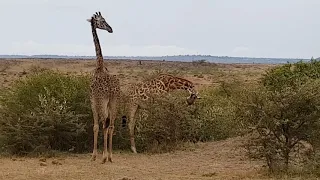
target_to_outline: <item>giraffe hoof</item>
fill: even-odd
[[[106,162],[106,158],[103,158],[101,164],[105,164]]]
[[[114,161],[110,158],[107,160],[112,163]]]
[[[96,160],[96,156],[92,156],[90,160],[91,161],[95,161]]]
[[[131,149],[134,154],[137,154],[136,148],[132,146]]]

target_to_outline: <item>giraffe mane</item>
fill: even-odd
[[[184,78],[179,77],[171,75],[172,74],[160,73],[159,76],[166,75],[164,76],[169,76],[174,78],[177,79],[189,82],[189,83],[194,84],[192,82]]]

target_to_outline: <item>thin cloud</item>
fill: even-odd
[[[43,44],[31,40],[24,42],[13,42],[5,51],[7,52],[1,52],[1,54],[19,54],[28,55],[43,54],[66,55],[81,56],[85,55],[86,56],[90,56],[95,55],[94,45],[74,44]],[[152,56],[175,55],[179,55],[196,54],[197,51],[184,48],[172,45],[166,46],[154,45],[142,46],[120,45],[115,46],[109,45],[103,46],[102,44],[103,55],[108,56]]]
[[[249,47],[241,46],[239,47],[237,47],[233,49],[232,54],[235,56],[250,56],[252,53]]]

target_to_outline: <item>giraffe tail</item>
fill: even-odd
[[[127,118],[124,114],[124,116],[122,116],[122,128],[125,128],[127,124]]]

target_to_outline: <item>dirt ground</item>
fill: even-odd
[[[261,173],[262,163],[257,161],[251,161],[246,158],[245,151],[241,146],[242,138],[239,137],[217,142],[211,142],[199,144],[194,148],[188,150],[171,153],[149,155],[147,154],[136,154],[115,152],[113,157],[114,163],[100,164],[101,153],[96,162],[90,162],[90,154],[80,155],[72,154],[58,158],[48,158],[45,163],[41,162],[39,158],[4,158],[0,159],[0,179],[20,180],[25,179],[41,180],[39,179],[52,180],[91,179],[100,180],[104,179],[117,180],[174,180],[219,179],[266,179]],[[46,165],[42,167],[41,163]]]
[[[52,158],[46,159],[46,163],[39,161],[39,158],[8,158],[0,157],[0,179],[31,179],[36,180],[43,179],[47,180],[56,179],[66,180],[73,179],[93,179],[97,180],[101,179],[120,180],[153,180],[212,179],[266,179],[261,173],[262,162],[251,161],[246,158],[244,150],[240,146],[242,138],[235,138],[217,142],[211,142],[199,144],[195,147],[184,151],[179,151],[172,153],[147,155],[149,154],[138,154],[115,152],[113,157],[114,163],[100,164],[99,158],[94,162],[90,162],[90,154],[79,155],[71,154],[54,159]],[[250,83],[256,82],[266,69],[275,65],[247,64],[207,64],[175,62],[151,61],[142,61],[141,66],[138,61],[124,60],[114,60],[105,62],[110,72],[119,76],[123,87],[133,82],[139,81],[155,72],[165,72],[178,75],[186,78],[194,82],[199,89],[206,86],[216,85],[223,81],[238,80]],[[47,59],[39,60],[33,59],[3,60],[0,60],[0,89],[9,87],[14,80],[20,79],[26,77],[35,68],[44,68],[58,70],[67,74],[72,74],[91,73],[95,65],[95,60],[57,60]]]

